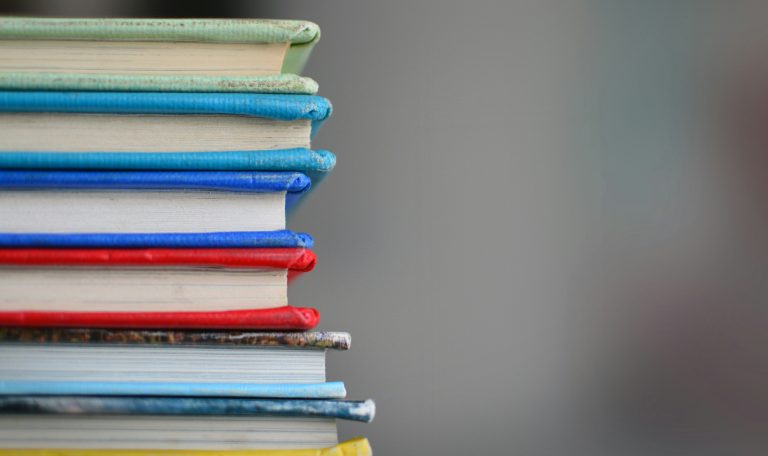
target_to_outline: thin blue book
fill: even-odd
[[[319,96],[234,93],[45,92],[23,91],[0,91],[0,112],[5,114],[0,122],[0,168],[147,170],[294,171],[305,173],[317,184],[334,168],[336,159],[330,151],[311,149],[311,139],[332,111],[329,101]]]
[[[300,247],[312,242],[310,237],[286,232],[286,214],[310,188],[311,180],[305,174],[286,172],[155,171],[73,171],[0,170],[0,246],[95,246],[118,247],[207,247],[263,246]]]

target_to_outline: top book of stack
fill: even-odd
[[[187,92],[243,92],[313,94],[317,92],[317,84],[311,79],[299,76],[320,34],[318,25],[305,21],[249,19],[82,19],[5,17],[0,19],[0,89],[11,90],[140,91]]]

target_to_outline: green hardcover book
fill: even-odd
[[[0,90],[59,90],[215,92],[316,93],[318,84],[308,78],[299,76],[320,34],[318,25],[305,21],[249,19],[89,19],[0,17]]]

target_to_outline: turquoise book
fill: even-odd
[[[316,184],[331,172],[337,161],[331,151],[311,149],[311,139],[333,111],[327,99],[318,96],[235,93],[94,92],[20,91],[0,91],[0,168],[17,169],[179,170],[252,171],[292,171],[304,173]]]

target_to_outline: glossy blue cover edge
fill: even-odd
[[[158,397],[87,397],[57,396],[0,396],[0,413],[69,414],[108,414],[182,416],[186,415],[209,416],[213,415],[242,416],[278,416],[332,418],[368,422],[372,421],[375,415],[375,404],[372,400],[358,401],[282,399],[201,398]]]
[[[264,384],[242,383],[174,383],[152,382],[105,382],[83,381],[26,381],[8,380],[0,382],[0,395],[45,395],[126,396],[168,396],[191,397],[232,397],[318,399],[342,399],[347,395],[343,382],[331,382],[315,384]]]
[[[72,169],[83,170],[87,169],[106,170],[181,170],[190,171],[199,170],[222,171],[292,171],[305,173],[315,185],[332,171],[336,163],[336,157],[332,152],[325,150],[311,150],[302,148],[290,149],[207,152],[67,152],[47,151],[28,152],[10,151],[0,151],[0,168],[13,169]]]
[[[196,171],[70,171],[48,170],[0,170],[0,190],[25,189],[97,189],[110,190],[117,189],[200,190],[263,193],[276,192],[302,193],[308,190],[311,181],[305,174],[293,172]]]
[[[309,95],[233,93],[134,92],[40,91],[0,91],[0,112],[58,112],[81,113],[134,114],[193,114],[216,115],[239,115],[269,118],[286,121],[304,119],[319,122],[331,116],[332,106],[329,100],[319,96]]]
[[[202,233],[73,233],[69,234],[47,233],[0,233],[0,248],[170,248],[313,248],[314,240],[309,234],[283,230],[263,232],[224,232]]]

